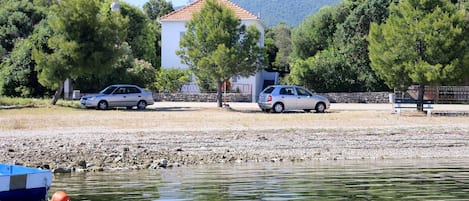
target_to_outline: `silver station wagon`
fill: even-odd
[[[282,85],[274,85],[268,87],[261,92],[258,100],[258,104],[262,111],[269,112],[280,113],[286,111],[299,110],[303,110],[307,112],[314,110],[319,113],[323,113],[327,109],[330,107],[330,101],[325,97],[314,94],[310,91],[305,88],[300,86]]]
[[[135,85],[120,84],[118,85],[112,85],[107,87],[101,91],[97,94],[92,95],[84,96],[80,99],[81,104],[87,108],[94,108],[98,109],[103,110],[114,107],[125,107],[129,110],[135,106],[140,110],[145,109],[147,105],[151,105],[155,103],[151,92],[145,90]]]

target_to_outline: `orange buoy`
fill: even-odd
[[[51,201],[70,201],[69,196],[63,191],[58,191],[54,193],[51,199]]]

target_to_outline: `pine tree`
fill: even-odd
[[[399,1],[398,5],[392,4],[390,8],[390,15],[384,24],[372,23],[368,39],[370,43],[369,47],[371,64],[372,69],[383,79],[390,88],[406,89],[413,84],[419,84],[419,100],[423,100],[424,90],[424,85],[449,84],[458,84],[462,82],[469,72],[469,56],[465,12],[449,2],[445,0],[410,0],[406,1]],[[419,103],[418,110],[423,111],[423,104]]]

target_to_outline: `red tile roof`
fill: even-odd
[[[196,0],[196,1],[182,8],[172,12],[160,18],[160,21],[186,21],[191,19],[194,13],[199,12],[202,8],[205,1],[206,0]],[[233,10],[236,16],[240,19],[260,19],[255,15],[244,9],[240,7],[234,3],[228,0],[218,0],[221,4]]]

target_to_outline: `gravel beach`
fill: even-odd
[[[103,111],[55,107],[45,108],[26,108],[0,111],[0,162],[52,169],[56,172],[123,170],[134,169],[163,168],[220,163],[279,162],[285,161],[389,159],[448,158],[469,158],[469,116],[427,116],[410,110],[398,115],[391,113],[391,104],[332,104],[331,109],[324,114],[295,112],[280,114],[261,113],[254,103],[230,103],[231,109],[217,108],[215,103],[181,103],[159,102],[144,111],[130,110],[113,110]],[[435,111],[469,111],[469,106],[461,105],[437,105]]]

